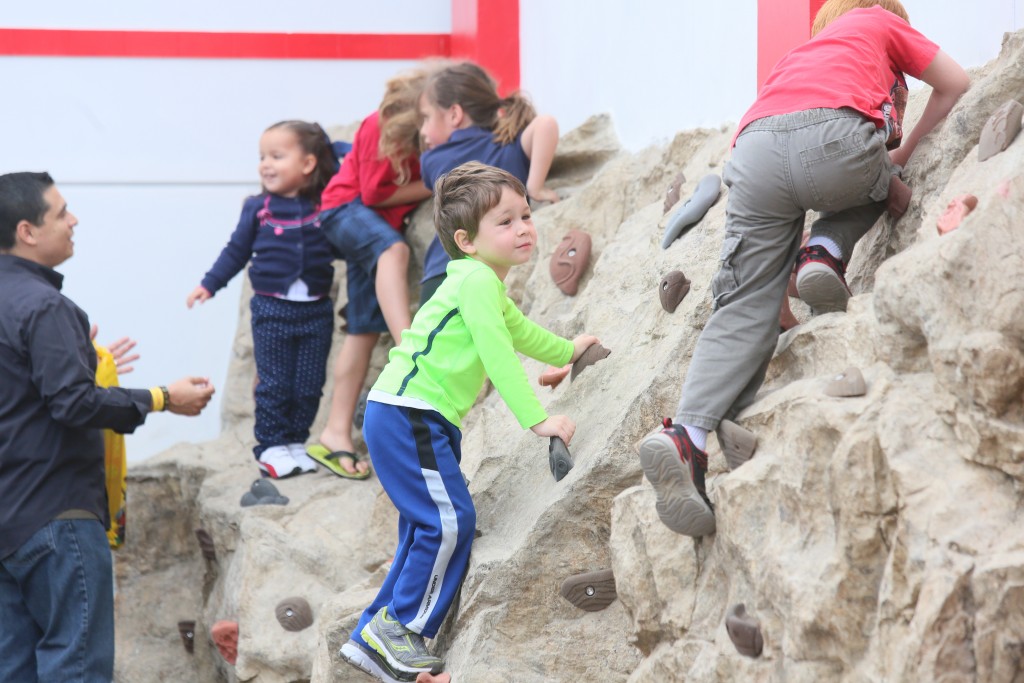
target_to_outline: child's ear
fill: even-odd
[[[453,127],[457,129],[462,127],[465,125],[472,125],[460,104],[455,103],[451,106],[448,111],[449,120]]]
[[[453,236],[456,245],[462,252],[470,255],[475,254],[477,250],[465,229],[457,229]]]
[[[317,163],[317,157],[312,154],[307,154],[303,162],[302,171],[303,175],[308,175],[312,173],[316,167]]]

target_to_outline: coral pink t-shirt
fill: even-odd
[[[417,203],[383,207],[371,206],[389,198],[399,187],[395,184],[396,174],[389,159],[379,157],[379,145],[380,133],[378,112],[372,112],[362,123],[356,134],[352,148],[345,158],[338,172],[331,179],[321,195],[321,210],[325,211],[348,203],[359,197],[366,206],[372,208],[395,229],[401,229],[404,217],[416,207]],[[419,159],[413,156],[406,162],[410,171],[410,183],[420,179]]]
[[[814,38],[786,54],[777,64],[761,88],[756,101],[740,122],[736,136],[751,122],[760,118],[818,108],[853,108],[881,128],[886,125],[882,107],[891,104],[890,90],[899,72],[918,78],[935,57],[940,48],[898,16],[877,5],[871,8],[851,10],[834,21]]]

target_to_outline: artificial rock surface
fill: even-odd
[[[760,399],[737,419],[761,440],[754,459],[731,473],[711,438],[709,488],[717,511],[718,533],[696,540],[674,534],[659,522],[634,444],[673,411],[694,343],[710,313],[710,280],[716,268],[727,202],[719,201],[701,222],[665,251],[660,248],[663,190],[679,171],[694,179],[724,170],[732,126],[682,132],[667,145],[632,154],[618,150],[609,120],[600,116],[562,138],[551,184],[569,198],[534,213],[540,240],[534,260],[509,275],[508,290],[530,317],[566,337],[593,332],[614,353],[575,381],[537,392],[548,411],[575,418],[574,470],[556,484],[547,469],[547,442],[520,429],[497,395],[486,392],[464,425],[463,464],[477,506],[480,531],[457,608],[436,642],[457,682],[647,681],[1024,681],[1024,532],[1020,520],[1024,473],[1024,240],[1024,141],[980,163],[976,143],[990,112],[1008,99],[1024,100],[1024,31],[1007,37],[1000,58],[972,74],[972,85],[945,123],[922,142],[903,179],[915,190],[910,208],[897,224],[884,216],[858,246],[848,272],[854,294],[847,313],[810,318],[796,299],[793,308],[803,324],[782,335]],[[279,482],[290,504],[241,509],[237,501],[257,474],[250,456],[253,376],[247,310],[243,304],[223,413],[225,431],[216,442],[175,448],[130,470],[130,542],[117,553],[118,681],[227,681],[335,683],[370,680],[338,660],[337,651],[383,577],[395,543],[395,513],[375,480],[345,481],[324,472]],[[548,275],[548,260],[566,230],[585,229],[593,239],[592,258],[575,298],[561,294]],[[558,595],[567,576],[613,568],[618,599],[601,612],[581,612]],[[760,623],[765,649],[756,660],[737,653],[726,632],[725,613],[738,602]],[[313,627],[288,633],[275,621],[274,606],[287,596],[303,596],[313,608]],[[933,225],[952,197],[969,191],[980,204],[955,232],[939,237]],[[222,618],[239,621],[238,662],[227,666],[210,643],[209,626]],[[823,386],[849,365],[863,369],[868,393],[854,398],[827,398]],[[670,315],[658,304],[661,275],[678,268],[692,281],[690,293]],[[420,260],[430,235],[430,207],[419,208],[409,241]],[[217,548],[216,561],[203,560],[193,532],[207,528]],[[197,621],[194,654],[181,647],[177,621]],[[928,92],[913,92],[908,110],[911,123],[923,109]],[[383,363],[387,341],[381,341],[371,378]],[[531,378],[545,371],[541,363],[525,360]],[[326,399],[312,435],[325,419]]]

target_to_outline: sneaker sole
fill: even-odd
[[[302,473],[302,471],[300,467],[296,465],[295,468],[288,472],[284,473],[280,473],[272,466],[257,462],[262,477],[266,478],[270,478],[278,480],[286,479]]]
[[[339,654],[346,662],[370,676],[385,683],[406,683],[415,680],[417,674],[410,674],[403,678],[399,672],[392,672],[376,653],[367,650],[353,642],[347,642],[340,650]]]
[[[753,455],[757,445],[757,437],[751,432],[728,420],[722,420],[717,431],[719,443],[730,470],[735,470],[749,460]]]
[[[798,272],[796,284],[800,299],[804,301],[812,310],[813,316],[832,312],[846,312],[850,292],[833,270],[826,265],[818,263],[808,263]]]
[[[402,663],[394,657],[378,642],[368,624],[360,634],[365,642],[369,645],[376,654],[385,661],[387,667],[397,675],[402,676],[412,674],[412,681],[420,673],[427,673],[435,675],[442,671],[443,664],[439,664],[433,667],[416,667]]]
[[[641,443],[639,451],[641,464],[646,477],[653,487],[657,496],[656,508],[661,521],[674,532],[693,537],[698,537],[713,534],[716,528],[715,516],[701,497],[692,480],[687,466],[680,459],[676,447],[669,437],[659,433],[648,437]]]

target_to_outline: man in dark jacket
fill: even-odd
[[[148,389],[102,388],[95,386],[96,359],[86,314],[60,292],[63,276],[52,270],[73,255],[73,232],[77,222],[48,173],[13,173],[0,176],[0,502],[0,681],[54,681],[108,683],[112,680],[114,652],[112,562],[106,532],[110,522],[106,499],[102,428],[130,434],[153,411],[167,410],[182,415],[198,415],[215,391],[207,378],[187,377],[167,386]]]

